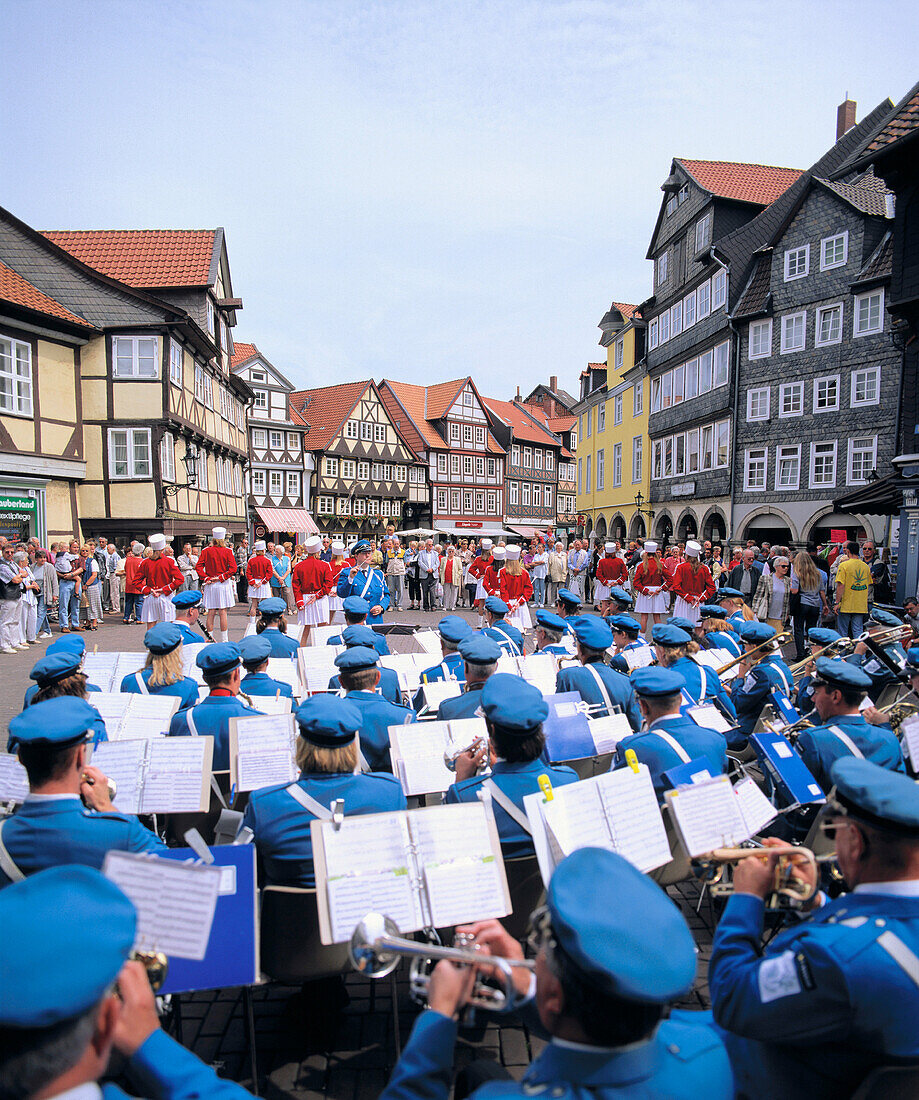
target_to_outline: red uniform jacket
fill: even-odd
[[[633,587],[640,592],[644,592],[647,587],[654,588],[664,586],[668,579],[662,566],[657,560],[653,558],[653,563],[640,562],[636,569],[633,580]]]
[[[199,577],[202,581],[209,580],[223,581],[235,576],[237,571],[237,564],[232,551],[224,546],[217,546],[212,544],[205,547],[199,556],[196,568]]]
[[[248,582],[251,586],[257,586],[269,582],[273,574],[272,560],[263,554],[261,555],[254,555],[247,561],[246,574]]]
[[[306,595],[315,595],[318,600],[327,595],[331,592],[333,577],[329,564],[323,561],[317,556],[311,556],[298,562],[293,571],[292,580],[292,585],[295,601],[298,608],[303,606],[303,600]]]
[[[604,556],[598,563],[596,574],[596,579],[605,586],[609,587],[628,581],[628,570],[623,560],[615,556]]]
[[[489,563],[482,578],[482,583],[487,595],[491,596],[498,595],[500,590],[500,583],[499,574],[503,569],[503,565],[498,566],[498,562],[492,559]]]
[[[487,570],[494,565],[494,560],[490,555],[487,559],[481,555],[474,558],[470,564],[468,570],[469,574],[477,579],[483,579]]]
[[[676,569],[669,586],[674,593],[687,601],[697,605],[707,601],[715,593],[715,585],[708,567],[703,564],[699,566],[697,572],[693,573],[690,561],[684,561]]]
[[[136,583],[140,588],[142,594],[147,595],[152,593],[165,594],[176,591],[183,586],[184,579],[182,574],[173,558],[165,554],[157,558],[142,559],[136,577]]]
[[[533,596],[533,587],[531,579],[525,569],[520,576],[509,575],[503,567],[498,575],[500,597],[507,605],[511,611],[528,601]]]

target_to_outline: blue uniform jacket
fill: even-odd
[[[870,651],[863,654],[853,654],[843,659],[859,668],[869,676],[872,682],[869,695],[873,702],[877,701],[884,688],[888,685],[895,682],[896,676]],[[906,661],[906,654],[902,646],[898,642],[881,646],[882,650],[893,663],[898,665],[902,668]]]
[[[740,1091],[759,1100],[818,1100],[850,1096],[872,1067],[894,1061],[919,1060],[919,984],[903,967],[919,953],[919,898],[858,891],[841,896],[774,938],[763,952],[760,945],[764,927],[763,901],[750,895],[732,895],[714,935],[709,975],[714,1021],[727,1032],[724,1036]]]
[[[595,662],[591,666],[596,669],[604,684],[612,705],[618,705],[627,716],[632,729],[637,731],[641,728],[642,720],[635,695],[627,675],[618,672],[601,662]],[[575,691],[589,704],[600,704],[600,709],[591,712],[592,717],[605,716],[608,712],[598,684],[586,666],[561,668],[557,674],[556,693]]]
[[[285,786],[275,786],[252,792],[243,820],[243,826],[252,829],[263,872],[263,884],[315,887],[310,829],[314,816],[286,792]],[[298,784],[312,797],[325,806],[340,798],[344,800],[344,812],[346,816],[403,810],[408,807],[399,780],[392,775],[376,773],[356,774],[315,774],[301,774]]]
[[[802,677],[797,687],[795,695],[794,704],[798,712],[802,717],[814,710],[813,696],[809,691],[813,680],[813,676],[808,674]]]
[[[154,1100],[199,1100],[202,1096],[212,1100],[245,1100],[253,1095],[233,1081],[218,1076],[215,1070],[158,1028],[151,1034],[125,1064],[123,1072],[138,1095]],[[103,1100],[121,1100],[130,1096],[113,1083],[108,1082],[102,1088]]]
[[[274,679],[264,672],[250,672],[241,680],[240,691],[249,696],[266,696],[275,697],[279,691],[282,697],[293,698],[293,692],[290,684]]]
[[[358,707],[362,715],[362,723],[359,732],[360,748],[372,772],[392,772],[388,726],[409,724],[416,721],[415,713],[411,709],[393,704],[375,692],[353,691],[346,694],[346,698]]]
[[[860,715],[843,715],[831,719],[822,725],[804,729],[797,741],[797,748],[809,770],[825,792],[829,792],[832,785],[830,771],[832,763],[841,757],[852,755],[849,748],[832,731],[832,726],[837,726],[851,739],[866,758],[879,766],[900,772],[905,772],[905,765],[900,743],[889,725],[875,726],[870,724]]]
[[[691,761],[705,756],[711,767],[713,776],[725,772],[727,767],[727,743],[724,735],[720,732],[702,727],[681,715],[658,718],[646,731],[622,739],[615,750],[611,770],[627,767],[625,752],[630,749],[634,750],[640,762],[648,766],[659,801],[663,801],[665,786],[662,777],[663,773],[684,763],[668,742],[654,731],[660,729],[674,738],[686,752]]]
[[[686,692],[698,703],[708,700],[715,701],[720,704],[731,718],[736,718],[735,708],[714,669],[697,664],[689,655],[680,658],[671,666],[672,670],[681,673],[686,681]]]
[[[480,682],[471,686],[467,686],[460,696],[444,700],[438,707],[437,721],[449,721],[459,719],[477,717],[476,712],[481,705],[481,690],[484,685]]]
[[[736,679],[730,695],[737,714],[739,741],[731,741],[731,747],[742,746],[754,728],[763,706],[769,702],[769,693],[775,687],[789,695],[793,689],[793,678],[787,666],[780,657],[770,654],[753,667],[741,684]]]
[[[729,652],[734,656],[740,656],[743,651],[743,646],[736,634],[728,631],[719,631],[713,630],[705,632],[705,637],[711,647],[716,648],[723,649]]]
[[[2,840],[13,861],[24,874],[28,875],[50,867],[66,864],[78,864],[101,869],[106,853],[111,850],[135,852],[157,852],[167,847],[157,836],[142,826],[134,816],[117,813],[102,814],[85,808],[79,796],[64,798],[29,797],[13,816],[6,819],[2,827]],[[0,870],[0,885],[9,885],[9,878]]]
[[[620,1050],[572,1048],[549,1043],[532,1063],[521,1081],[499,1080],[487,1082],[470,1095],[477,1100],[495,1100],[500,1097],[551,1097],[566,1100],[614,1100],[658,1097],[673,1100],[729,1100],[733,1095],[732,1074],[723,1044],[712,1027],[703,1022],[702,1014],[676,1011],[658,1027],[652,1040]],[[420,1015],[380,1100],[447,1100],[451,1087],[458,1023],[430,1009]]]
[[[378,686],[379,693],[390,702],[400,706],[402,702],[402,695],[398,675],[395,670],[381,667],[379,670],[380,674],[380,680]],[[341,687],[339,676],[336,674],[330,678],[328,686],[330,691],[339,691]]]
[[[260,636],[269,640],[271,647],[270,657],[282,657],[289,658],[295,655],[299,647],[298,641],[276,628],[267,628],[261,632]]]
[[[465,661],[459,653],[452,653],[444,656],[441,662],[422,672],[420,679],[421,685],[448,680],[455,680],[464,686],[465,682]],[[424,694],[420,687],[413,698],[413,706],[416,712],[420,710],[424,704]]]
[[[181,631],[183,644],[191,644],[198,645],[206,642],[204,636],[192,630],[190,626],[185,622],[175,621],[174,625]]]
[[[375,638],[373,643],[373,647],[379,656],[386,656],[390,655],[390,650],[387,642],[384,636],[375,631]],[[329,645],[341,646],[345,644],[343,638],[339,635],[328,638],[327,643]]]
[[[188,676],[173,684],[150,687],[149,681],[153,671],[152,668],[145,668],[139,673],[147,688],[147,694],[154,695],[161,695],[179,698],[179,710],[194,706],[199,700],[199,687],[196,681]],[[137,682],[136,675],[132,673],[125,676],[122,680],[120,687],[120,693],[126,693],[143,694]]]
[[[379,605],[383,610],[379,616],[368,616],[367,620],[368,624],[382,621],[382,614],[390,607],[390,598],[383,574],[380,570],[368,567],[355,575],[353,582],[349,580],[350,569],[343,569],[339,575],[336,587],[337,595],[343,599],[353,595],[363,598],[369,603],[371,608]]]
[[[524,812],[523,797],[540,791],[538,776],[548,775],[553,786],[561,786],[578,781],[578,774],[570,767],[549,765],[540,759],[527,763],[509,763],[499,759],[493,766],[491,776],[483,775],[477,776],[455,783],[446,791],[444,804],[478,802],[478,792],[487,778],[493,779],[497,787],[505,794]],[[504,858],[532,855],[535,851],[531,836],[494,799],[493,809]]]
[[[566,657],[571,657],[572,655],[562,644],[549,644],[537,652]]]
[[[504,620],[498,620],[493,625],[485,627],[478,632],[496,642],[505,654],[512,656],[524,655],[524,641],[523,636],[517,628]]]
[[[222,696],[209,695],[196,706],[176,713],[172,718],[168,732],[170,736],[194,735],[214,737],[213,771],[229,770],[229,720],[234,717],[249,717],[263,713],[248,706],[235,696]]]

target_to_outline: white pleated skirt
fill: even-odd
[[[332,611],[343,611],[343,598],[332,592],[327,598],[329,602],[329,606]]]
[[[665,591],[661,591],[653,595],[648,595],[642,592],[636,593],[635,612],[639,614],[665,614],[669,605],[669,593]]]
[[[506,615],[506,621],[522,632],[528,631],[532,626],[532,621],[528,606],[524,603]]]
[[[478,578],[476,586],[475,601],[487,599],[487,593],[485,590],[482,580]]]
[[[610,597],[611,586],[605,585],[596,580],[594,590],[594,601],[597,602],[608,600]]]
[[[299,609],[298,614],[298,623],[302,626],[322,625],[330,622],[330,597],[322,597]]]
[[[247,598],[260,600],[271,597],[271,593],[270,583],[265,582],[257,585],[248,584],[247,591]]]
[[[231,608],[237,603],[237,596],[235,580],[229,579],[224,581],[211,583],[203,586],[203,605],[206,610]]]
[[[693,623],[700,622],[700,611],[698,606],[689,603],[679,596],[675,598],[673,615],[685,618]]]
[[[175,608],[169,596],[158,596],[146,595],[143,600],[140,619],[144,623],[157,622],[172,622],[176,619]]]

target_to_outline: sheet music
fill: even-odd
[[[519,675],[519,667],[517,657],[502,652],[496,663],[496,673],[515,675]]]
[[[431,629],[416,631],[413,637],[415,642],[419,647],[421,652],[438,657],[442,655],[442,650],[440,638],[437,632]]]
[[[118,652],[112,685],[112,690],[119,691],[121,683],[124,677],[137,672],[144,668],[147,658],[147,651],[135,652]]]
[[[335,657],[345,648],[343,646],[317,645],[313,646],[301,647],[298,651],[298,660],[304,668],[334,668]]]
[[[386,870],[375,874],[349,875],[329,879],[327,886],[333,943],[348,942],[357,926],[369,912],[379,912],[391,918],[402,933],[420,929],[424,924],[424,918],[420,910],[418,895],[413,888],[411,876],[406,869],[398,870]]]
[[[117,811],[125,813],[136,814],[140,813],[148,741],[144,739],[103,742],[96,746],[92,752],[91,763],[116,783],[117,789],[113,803]]]
[[[757,834],[777,817],[777,811],[762,792],[753,779],[748,777],[734,785],[734,791],[745,825],[748,838]]]
[[[665,794],[674,821],[689,856],[693,857],[720,847],[731,847],[747,839],[749,834],[736,796],[728,778],[723,775],[672,791]]]
[[[718,708],[713,703],[704,703],[688,708],[686,712],[696,724],[702,727],[724,733],[733,728],[732,724]]]
[[[0,753],[0,803],[22,803],[29,792],[29,787],[26,769],[20,764],[16,755],[8,753]]]
[[[209,788],[213,750],[213,736],[164,738],[150,741],[148,747],[147,766],[141,803],[143,813],[192,813],[205,811],[209,804]]]
[[[906,749],[914,770],[919,766],[919,716],[905,719],[902,723],[900,729],[902,738],[905,743]]]
[[[405,873],[408,867],[407,851],[410,843],[404,812],[396,812],[345,817],[339,829],[330,828],[323,831],[326,870],[329,880],[345,875],[377,874],[383,869]],[[366,912],[374,907],[369,905]]]
[[[656,658],[654,649],[650,646],[642,646],[638,648],[622,651],[619,655],[625,660],[631,672],[638,668],[650,666]]]
[[[637,773],[628,767],[601,775],[596,780],[609,824],[615,850],[644,873],[670,862],[671,855],[665,829],[649,769],[642,763]]]
[[[541,802],[542,815],[547,827],[563,855],[568,855],[576,849],[584,847],[599,847],[614,851],[612,838],[597,784],[592,779],[554,788],[552,801]]]
[[[200,686],[204,685],[203,671],[196,665],[196,659],[198,654],[208,643],[203,641],[200,643],[191,643],[183,644],[182,653],[183,672],[185,676],[194,679]]]
[[[411,831],[422,866],[447,862],[460,858],[473,858],[482,859],[493,855],[488,828],[488,820],[481,803],[475,802],[428,807],[411,813]]]
[[[231,727],[231,777],[238,791],[246,791],[283,783],[288,784],[296,780],[298,773],[295,761],[295,735],[292,715],[268,715],[235,719],[235,728]]]
[[[428,794],[446,791],[455,781],[455,774],[448,769],[444,762],[444,754],[450,743],[449,723],[436,721],[395,726],[388,728],[392,755],[398,763],[398,774],[406,795]]]
[[[380,658],[381,667],[389,668],[397,672],[400,688],[404,692],[414,693],[420,685],[421,673],[430,667],[430,655],[426,653],[413,653],[409,654],[391,654]]]
[[[595,718],[587,717],[588,725],[598,754],[613,752],[620,740],[633,734],[627,716],[621,713],[616,713],[611,715]]]
[[[326,668],[311,667],[304,670],[304,690],[305,694],[321,693],[330,691],[329,685],[330,679],[338,673],[334,665]]]
[[[106,856],[102,872],[125,892],[135,905],[138,916],[135,949],[163,951],[167,956],[198,960],[205,957],[221,881],[221,871],[219,867],[161,859],[151,856],[112,850]]]
[[[289,685],[296,697],[302,695],[302,688],[298,665],[294,659],[282,657],[270,657],[268,661],[267,674],[274,679]]]
[[[335,624],[327,625],[315,625],[310,627],[308,639],[308,645],[305,647],[300,646],[300,653],[305,649],[316,649],[326,646],[329,638],[335,636],[340,635],[344,626]]]
[[[98,709],[104,719],[109,741],[132,740],[143,738],[156,738],[166,735],[171,719],[177,710],[179,701],[177,697],[162,695],[147,695],[116,692],[91,693],[90,703]]]
[[[448,698],[458,697],[462,692],[462,685],[456,680],[441,680],[427,683],[422,686],[425,703],[429,711],[436,713],[441,702]]]
[[[112,684],[119,654],[110,652],[102,653],[87,653],[83,656],[82,669],[90,683],[100,688],[102,692],[118,691],[120,681],[113,689]]]
[[[296,700],[292,700],[288,697],[284,696],[256,696],[251,698],[253,699],[253,706],[264,714],[275,716],[279,716],[291,714],[293,708],[296,704]]]
[[[424,875],[433,923],[437,927],[445,927],[485,919],[489,916],[499,917],[507,914],[497,862],[493,855],[476,860],[456,860],[446,864],[426,866]]]

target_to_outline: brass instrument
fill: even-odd
[[[776,726],[764,719],[763,723],[768,732],[781,735],[790,740],[794,740],[806,729],[814,727],[816,723],[807,717],[800,717],[795,722],[786,724],[782,726]]]
[[[449,749],[444,752],[444,766],[453,773],[456,769],[456,760],[460,756],[470,752],[474,754],[480,750],[487,747],[487,742],[484,737],[478,736],[469,745],[451,750]]]
[[[168,960],[166,955],[161,952],[151,951],[133,951],[130,957],[132,961],[140,962],[145,968],[150,985],[154,993],[158,992],[164,983],[168,972]]]
[[[773,886],[765,901],[766,909],[798,909],[813,898],[818,888],[793,877],[793,867],[805,864],[814,868],[816,877],[816,866],[823,863],[835,863],[836,857],[835,853],[817,856],[810,849],[792,845],[724,848],[714,850],[693,859],[691,863],[694,874],[709,886],[713,897],[726,897],[734,892],[733,882],[723,882],[726,866],[750,857],[761,858],[772,855],[778,856]]]
[[[919,699],[906,695],[882,707],[876,709],[881,713],[887,715],[892,729],[897,732],[905,719],[919,713]]]
[[[860,643],[885,643],[889,636],[901,635],[905,629],[910,629],[904,624],[894,627],[890,627],[872,634],[868,629],[854,639],[844,637],[830,643],[826,646],[819,648],[817,652],[789,667],[789,671],[794,675],[812,661],[821,656],[827,656],[831,650],[835,650],[835,656],[839,656],[852,650]]]
[[[386,915],[370,912],[356,927],[349,945],[349,958],[355,970],[374,980],[386,977],[396,969],[402,956],[411,958],[410,991],[413,998],[421,1003],[426,1002],[429,980],[427,965],[432,960],[446,959],[458,964],[487,965],[499,971],[504,989],[493,988],[478,980],[467,1003],[470,1007],[502,1012],[513,1008],[518,998],[513,982],[512,968],[535,969],[534,960],[506,958],[484,954],[476,950],[473,936],[458,936],[459,945],[449,948],[437,944],[418,942],[401,937],[396,923]]]
[[[790,631],[784,631],[763,642],[714,670],[719,677],[736,665],[755,657],[757,662],[766,654],[756,657],[758,651],[765,650],[769,647],[779,647],[789,642],[793,636]]]

